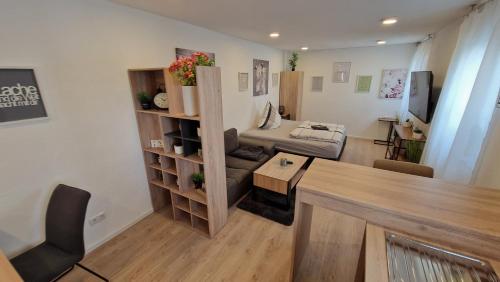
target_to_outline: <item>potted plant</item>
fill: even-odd
[[[291,55],[291,56],[289,60],[289,64],[291,71],[295,71],[295,69],[297,65],[298,58],[298,54],[297,52],[293,52]]]
[[[411,125],[410,119],[405,119],[407,120],[403,122],[402,125],[402,126],[407,128],[412,126]]]
[[[197,172],[192,174],[192,180],[195,186],[195,189],[201,189],[204,193],[203,184],[205,179],[204,178],[204,174],[201,172]]]
[[[201,52],[195,52],[189,57],[181,57],[171,64],[168,71],[173,74],[180,82],[182,87],[182,92],[184,108],[184,114],[188,116],[194,116],[199,114],[198,97],[196,86],[196,66],[214,66],[214,60],[210,59],[207,55]]]
[[[413,137],[414,139],[418,139],[418,140],[423,138],[423,131],[416,127],[415,127],[413,131]]]
[[[406,142],[406,156],[408,160],[409,161],[415,163],[419,163],[420,161],[423,150],[423,142],[415,141],[416,140],[411,140]]]
[[[140,91],[142,92],[137,93],[137,96],[142,108],[145,110],[147,110],[151,109],[151,99],[150,95],[146,92],[144,91]]]

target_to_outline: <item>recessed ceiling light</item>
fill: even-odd
[[[272,38],[276,38],[280,36],[281,35],[277,32],[272,32],[274,33],[270,33],[269,36]]]
[[[383,45],[387,43],[385,40],[378,40],[375,42],[379,45]]]
[[[301,47],[301,50],[305,51],[309,49],[307,46],[303,46],[305,47]]]
[[[382,24],[385,25],[390,25],[394,24],[398,22],[398,19],[394,17],[390,17],[392,18],[386,18],[382,20]]]

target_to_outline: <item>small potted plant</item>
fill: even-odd
[[[200,52],[196,52],[188,57],[181,57],[171,64],[168,71],[173,74],[173,76],[177,78],[181,84],[184,109],[184,114],[188,116],[195,116],[199,114],[198,97],[196,86],[196,66],[214,66],[214,60],[209,58],[205,53]]]
[[[204,178],[204,174],[201,172],[195,172],[197,173],[193,173],[192,178],[193,184],[194,182],[195,188],[196,190],[200,190],[203,192],[205,192],[203,185],[205,179]]]
[[[137,96],[142,108],[145,110],[147,110],[151,109],[151,99],[150,95],[146,92],[144,91],[142,91],[138,93]]]
[[[415,127],[413,131],[413,138],[418,140],[423,138],[423,131],[416,127]]]
[[[293,52],[291,55],[291,56],[289,60],[289,64],[291,71],[295,71],[295,69],[297,65],[298,58],[298,54],[297,52]]]
[[[411,125],[410,119],[405,119],[407,120],[403,122],[402,125],[402,126],[407,128],[412,126]]]

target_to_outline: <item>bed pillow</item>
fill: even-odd
[[[262,118],[261,119],[258,124],[258,128],[263,129],[270,129],[277,128],[280,126],[281,122],[281,117],[277,109],[269,102],[268,102],[265,107]]]

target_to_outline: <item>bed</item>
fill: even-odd
[[[250,129],[240,134],[241,137],[252,139],[271,141],[276,144],[276,149],[279,151],[287,152],[301,155],[324,158],[326,159],[339,160],[341,156],[346,143],[346,139],[345,135],[341,144],[326,142],[308,140],[296,139],[290,137],[290,132],[299,126],[303,121],[298,121],[282,120],[280,127],[273,129]]]

